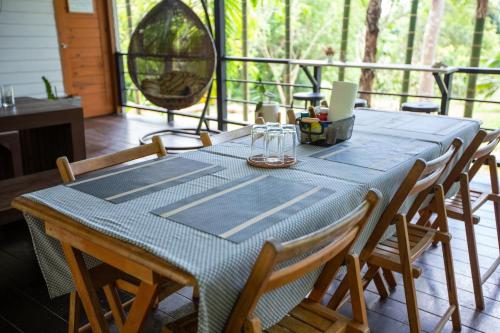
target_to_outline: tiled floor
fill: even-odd
[[[33,250],[27,228],[23,220],[0,228],[0,332],[66,332],[68,297],[61,297],[53,300],[49,299]],[[463,326],[462,332],[500,332],[500,271],[495,272],[484,285],[484,292],[486,299],[486,309],[480,312],[475,310],[474,299],[463,223],[451,220],[450,227],[453,237],[452,244]],[[93,156],[127,148],[137,144],[137,138],[146,132],[162,128],[165,123],[144,121],[116,116],[86,120],[88,155]],[[448,305],[441,247],[430,248],[418,262],[423,271],[422,276],[416,280],[416,285],[423,330],[430,333]],[[387,333],[408,331],[404,293],[400,276],[398,276],[398,286],[387,299],[380,299],[374,286],[370,285],[365,295],[367,302],[371,332]],[[483,273],[499,254],[492,205],[487,205],[477,213],[481,218],[481,222],[476,228],[481,267]],[[159,332],[162,324],[193,310],[194,306],[190,299],[192,291],[186,288],[162,302],[156,311],[151,315],[146,332]],[[349,303],[341,309],[348,315]],[[452,331],[450,322],[446,327],[445,332]]]

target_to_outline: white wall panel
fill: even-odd
[[[64,95],[62,74],[53,4],[53,0],[3,0],[0,12],[0,84],[14,84],[17,96],[45,97],[45,89],[40,76],[46,76],[57,89],[60,96]]]

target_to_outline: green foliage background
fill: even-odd
[[[298,59],[325,59],[324,50],[328,45],[339,51],[342,25],[343,0],[291,0],[291,57]],[[285,0],[248,0],[248,57],[262,57],[285,58]],[[451,66],[468,66],[470,56],[476,5],[474,0],[446,0],[444,16],[438,41],[436,60]],[[404,63],[411,0],[382,0],[383,10],[380,22],[380,30],[377,59],[379,63]],[[490,0],[487,21],[485,27],[481,57],[481,67],[498,67],[500,63],[500,0]],[[365,14],[368,0],[351,0],[351,12],[347,61],[361,61],[364,48]],[[227,55],[242,56],[242,35],[243,19],[241,13],[243,0],[226,0],[226,13]],[[265,81],[284,81],[286,65],[248,64],[248,80],[256,80],[260,76]],[[402,72],[388,71],[378,71],[376,75],[375,90],[381,92],[400,93],[402,84]],[[424,30],[430,6],[430,1],[420,1],[418,14],[413,63],[417,64],[420,58]],[[499,100],[499,78],[492,76],[479,76],[477,98]],[[117,0],[120,45],[123,52],[127,50],[130,30],[127,21],[126,0]],[[492,126],[500,126],[500,106],[494,104],[478,103],[477,112],[473,115],[482,119]],[[159,0],[129,0],[131,11],[132,30],[140,20]],[[399,97],[375,96],[372,107],[391,109],[399,109]],[[465,96],[467,75],[455,75],[453,96]],[[238,100],[243,99],[243,87],[241,83],[228,82],[228,98]],[[242,62],[228,62],[228,79],[242,79]],[[298,68],[291,66],[291,83],[308,84],[308,80]],[[338,69],[330,68],[323,73],[323,85],[327,87],[338,78]],[[350,69],[346,71],[345,81],[359,82],[360,70]],[[417,94],[419,74],[414,72],[410,78],[410,93]],[[200,0],[186,0],[184,1],[203,17]],[[285,104],[284,90],[280,91],[275,87],[269,85],[268,89],[280,97],[281,103]],[[458,115],[464,110],[461,102],[452,102],[452,113]],[[255,101],[259,95],[251,84],[251,100]],[[213,9],[213,0],[209,0],[209,9]],[[435,86],[434,93],[438,96],[438,90]]]

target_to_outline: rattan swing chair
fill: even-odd
[[[213,76],[216,64],[216,52],[212,36],[212,30],[205,0],[201,0],[205,14],[208,27],[204,24],[194,11],[180,0],[163,0],[150,11],[145,16],[138,25],[131,37],[128,53],[128,69],[130,77],[137,88],[149,102],[168,111],[177,110],[189,107],[197,103],[205,96],[205,104],[197,128],[184,128],[166,129],[149,133],[140,138],[141,144],[149,143],[154,135],[181,134],[198,137],[204,123],[207,131],[218,132],[214,130],[210,130],[205,116],[209,105]],[[201,144],[193,146],[165,146],[169,150],[187,150],[201,148]]]

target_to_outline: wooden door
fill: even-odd
[[[117,88],[113,54],[114,50],[113,23],[111,8],[109,4],[112,0],[54,0],[55,12],[59,41],[65,90],[68,95],[76,95],[81,96],[85,118],[113,113],[117,108]],[[73,6],[70,11],[70,1]],[[81,5],[74,8],[74,4]]]

